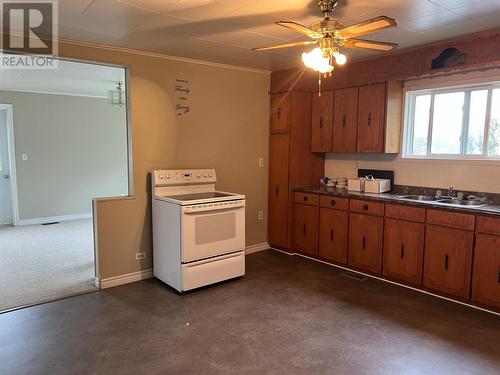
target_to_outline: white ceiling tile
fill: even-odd
[[[462,7],[468,5],[473,5],[473,4],[482,2],[484,0],[428,0],[431,2],[446,9],[450,10],[455,8]]]
[[[494,12],[482,17],[474,18],[474,21],[479,24],[486,28],[496,28],[500,27],[500,12]]]
[[[477,3],[470,3],[462,7],[454,8],[453,11],[455,13],[460,14],[469,18],[476,18],[486,16],[491,14],[500,12],[500,0],[483,0]]]
[[[84,11],[84,15],[104,20],[119,25],[121,25],[125,28],[131,30],[146,22],[155,14],[147,10],[125,4],[119,1],[103,0],[94,0],[90,6]]]
[[[176,9],[174,7],[166,13],[171,15],[199,20],[208,20],[217,19],[223,17],[245,5],[248,2],[224,2],[220,0],[215,0],[195,8],[189,9]]]
[[[135,7],[144,9],[152,12],[156,12],[160,13],[165,12],[178,2],[180,0],[118,0],[119,2]]]
[[[94,1],[92,0],[65,0],[63,1],[59,1],[58,4],[58,8],[59,12],[68,12],[66,11],[72,12],[81,13]]]
[[[444,10],[444,11],[411,20],[404,21],[400,23],[401,27],[411,31],[418,31],[416,32],[432,30],[436,28],[456,23],[467,20],[464,16],[454,13],[450,11]]]

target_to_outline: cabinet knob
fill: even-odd
[[[363,210],[366,211],[370,208],[369,207],[368,204],[364,204],[363,206]]]
[[[336,205],[336,201],[335,200],[331,200],[331,206],[335,206]]]

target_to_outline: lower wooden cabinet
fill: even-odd
[[[373,273],[380,274],[382,270],[383,222],[383,217],[360,214],[350,212],[349,224],[349,241],[348,264],[356,268]]]
[[[294,249],[311,255],[318,255],[318,225],[319,207],[305,204],[294,204]]]
[[[383,274],[393,279],[416,285],[422,284],[422,274],[424,250],[425,228],[425,224],[392,219],[386,219],[384,230]]]
[[[348,212],[334,209],[322,208],[320,210],[319,227],[319,256],[337,263],[347,264],[348,236]]]
[[[424,286],[433,290],[465,299],[469,298],[470,292],[471,264],[472,262],[473,242],[473,232],[464,230],[444,227],[433,225],[427,225],[426,234],[423,282]]]
[[[500,309],[500,236],[496,236],[483,234],[477,234],[476,239],[476,244],[474,252],[474,262],[472,286],[472,300],[479,303]]]

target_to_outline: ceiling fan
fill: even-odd
[[[334,69],[334,62],[338,65],[343,65],[347,62],[347,57],[339,51],[341,47],[371,50],[382,52],[387,52],[398,46],[394,43],[374,41],[356,38],[359,36],[398,26],[394,19],[384,16],[380,16],[345,28],[340,21],[329,17],[341,0],[318,0],[318,4],[322,13],[324,14],[324,19],[307,27],[292,21],[280,21],[276,22],[277,25],[288,28],[301,34],[308,36],[310,40],[301,41],[266,47],[254,48],[255,51],[265,51],[296,46],[317,45],[318,47],[309,52],[302,53],[302,60],[306,66],[320,73],[331,73]]]

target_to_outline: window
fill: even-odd
[[[449,88],[411,91],[407,91],[405,117],[405,134],[403,152],[403,157],[418,158],[454,158],[458,159],[495,158],[500,158],[500,84],[491,84],[482,86],[470,86],[458,88]]]

